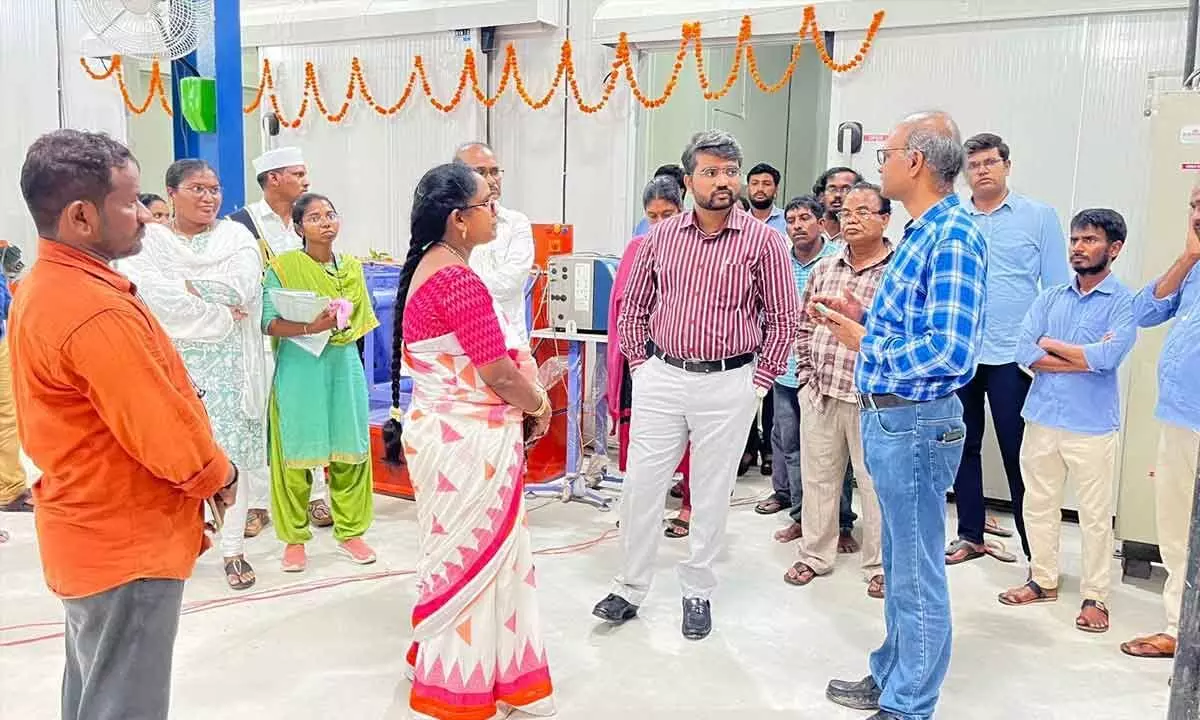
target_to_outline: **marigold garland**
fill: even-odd
[[[346,119],[356,94],[380,116],[395,115],[411,98],[417,82],[430,105],[444,113],[451,113],[463,102],[468,86],[478,102],[491,109],[512,85],[523,103],[535,111],[547,107],[557,95],[564,79],[576,107],[585,114],[597,113],[607,105],[623,76],[635,100],[648,110],[663,106],[676,90],[690,48],[695,61],[698,81],[705,100],[714,101],[726,97],[742,75],[743,61],[752,81],[763,93],[775,93],[786,87],[795,73],[805,41],[811,41],[824,65],[834,72],[845,73],[863,64],[885,17],[884,11],[876,12],[857,53],[847,63],[836,62],[826,44],[813,7],[807,5],[788,64],[779,80],[771,84],[762,79],[752,39],[752,22],[749,15],[742,18],[730,68],[719,88],[715,90],[705,69],[701,26],[700,22],[684,23],[671,74],[659,96],[649,97],[638,83],[631,47],[625,33],[620,34],[610,72],[606,77],[598,101],[589,104],[582,95],[571,40],[562,42],[559,61],[549,88],[541,97],[532,96],[521,73],[514,43],[506,45],[504,63],[495,93],[489,96],[482,87],[474,49],[466,49],[455,92],[444,102],[435,95],[422,55],[416,55],[406,85],[399,99],[392,105],[382,106],[371,93],[360,58],[353,57],[342,104],[333,113],[322,95],[316,69],[312,61],[305,61],[302,99],[294,117],[289,119],[281,108],[270,59],[263,59],[256,97],[243,110],[247,115],[256,111],[267,96],[273,112],[283,126],[298,129],[312,106],[330,123],[338,124]],[[94,72],[83,57],[79,62],[91,79],[101,81],[115,77],[127,109],[134,114],[146,113],[156,96],[165,113],[172,115],[159,59],[152,60],[147,98],[138,104],[130,96],[121,55],[114,55],[107,71]]]

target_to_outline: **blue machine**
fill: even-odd
[[[549,318],[552,329],[559,332],[607,333],[608,311],[619,258],[612,256],[590,255],[563,255],[549,258],[547,276]]]

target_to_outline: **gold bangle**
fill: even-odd
[[[529,414],[534,417],[541,418],[552,411],[552,407],[548,397],[548,393],[543,389],[539,388],[539,393],[541,401],[537,409]]]

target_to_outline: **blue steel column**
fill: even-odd
[[[245,205],[242,58],[239,0],[216,0],[214,31],[209,42],[202,41],[197,53],[198,61],[197,67],[202,75],[216,78],[217,112],[217,133],[200,135],[198,156],[210,163],[216,170],[224,191],[220,214],[225,215]]]

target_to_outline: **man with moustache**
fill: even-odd
[[[986,425],[985,406],[990,412],[1009,487],[1014,521],[1026,557],[1030,556],[1022,509],[1025,490],[1020,464],[1024,423],[1021,416],[1031,380],[1015,359],[1022,319],[1040,290],[1069,283],[1065,242],[1056,210],[1010,190],[1007,181],[1011,171],[1010,148],[998,135],[982,132],[963,143],[967,155],[966,178],[973,194],[965,206],[986,238],[988,254],[987,318],[977,373],[958,393],[964,407],[967,438],[954,489],[958,523],[957,537],[946,549],[946,563],[953,565],[990,554],[1004,562],[1014,559],[1009,553],[984,543],[984,532],[1008,537],[1013,533],[986,516],[981,448]]]
[[[230,214],[227,218],[245,226],[258,241],[264,266],[276,256],[302,247],[301,238],[293,226],[292,209],[294,201],[309,189],[311,181],[301,148],[289,146],[268,150],[251,161],[262,193],[262,198]],[[246,472],[246,489],[250,493],[245,536],[256,537],[269,523],[270,479],[257,471]],[[317,527],[332,527],[332,514],[327,502],[327,483],[322,469],[312,472],[312,490],[309,507],[310,522]],[[268,356],[272,357],[270,342],[266,339]]]
[[[1155,416],[1162,426],[1154,479],[1158,544],[1168,576],[1162,595],[1167,621],[1164,631],[1134,639],[1121,645],[1122,652],[1137,657],[1171,657],[1175,655],[1182,596],[1187,570],[1189,527],[1193,509],[1193,491],[1197,470],[1197,457],[1200,452],[1200,185],[1199,181],[1191,192],[1189,225],[1182,253],[1169,269],[1140,292],[1135,299],[1134,314],[1140,327],[1153,327],[1175,319],[1162,348],[1158,368],[1158,401]]]
[[[841,230],[837,215],[842,208],[844,196],[858,183],[863,181],[862,176],[852,168],[837,166],[828,169],[819,177],[813,187],[813,192],[822,202],[827,211],[823,221],[823,226],[827,235],[834,240],[841,240]]]
[[[984,238],[953,190],[965,158],[958,127],[947,113],[927,111],[906,118],[877,152],[884,197],[902,202],[911,218],[868,311],[852,294],[814,297],[806,311],[858,355],[854,381],[859,394],[865,463],[871,472],[883,519],[883,567],[888,583],[885,601],[886,639],[870,659],[871,674],[858,682],[831,680],[825,696],[837,704],[861,710],[878,710],[871,720],[930,720],[951,658],[951,618],[943,548],[945,537],[945,494],[954,481],[965,438],[961,404],[954,392],[973,377],[981,342],[986,294],[986,247]]]
[[[491,148],[482,142],[473,142],[461,145],[455,154],[455,160],[467,165],[484,177],[491,191],[490,199],[496,202],[497,227],[495,240],[474,249],[470,257],[470,266],[479,275],[507,320],[507,330],[524,342],[528,342],[528,329],[526,325],[526,300],[525,289],[534,261],[535,248],[530,221],[524,214],[500,205],[504,172]]]
[[[1111,272],[1111,265],[1123,248],[1127,231],[1123,216],[1110,209],[1090,209],[1079,212],[1071,222],[1070,263],[1076,274],[1073,282],[1044,289],[1023,319],[1015,359],[1036,374],[1022,412],[1026,424],[1020,458],[1025,487],[1024,524],[1031,553],[1030,579],[1023,585],[1009,590],[998,597],[1001,603],[1013,607],[1057,600],[1059,593],[1059,551],[1061,520],[1061,500],[1067,481],[1075,483],[1082,543],[1081,609],[1074,623],[1079,630],[1098,634],[1109,629],[1109,612],[1106,604],[1111,582],[1111,561],[1113,545],[1114,476],[1120,426],[1119,367],[1137,339],[1133,313],[1133,294]]]
[[[747,184],[745,195],[751,215],[778,232],[783,240],[787,240],[787,226],[783,210],[775,206],[781,174],[778,170],[766,163],[759,163],[751,168],[747,174]],[[761,402],[761,432],[757,419],[751,423],[750,433],[738,471],[739,476],[743,475],[755,461],[756,457],[761,457],[760,473],[771,478],[774,472],[773,458],[774,401],[772,388]],[[772,506],[768,502],[759,504],[755,510],[761,514],[773,514],[787,505],[779,505],[765,512],[763,508]]]
[[[652,228],[635,258],[618,323],[623,351],[632,371],[633,399],[629,454],[621,508],[622,568],[611,593],[596,605],[593,614],[616,626],[634,617],[649,591],[662,524],[662,509],[673,473],[690,441],[692,451],[690,556],[680,567],[683,612],[682,633],[688,639],[702,640],[712,629],[710,598],[717,584],[712,564],[722,548],[731,491],[736,479],[737,459],[727,448],[742,444],[759,402],[786,367],[795,325],[798,299],[784,248],[777,233],[736,206],[741,176],[742,149],[735,138],[722,130],[696,133],[683,153],[682,162],[696,207],[660,222]]]
[[[238,472],[215,443],[204,407],[173,344],[128,279],[112,268],[113,262],[139,254],[150,213],[139,201],[140,166],[126,147],[104,134],[59,130],[42,136],[29,148],[20,176],[21,191],[39,233],[38,261],[23,282],[11,312],[11,335],[14,387],[22,445],[43,473],[35,489],[38,543],[47,584],[65,605],[65,659],[60,716],[65,720],[168,717],[172,659],[186,579],[208,542],[203,530],[202,504],[210,499],[218,516],[235,500]]]
[[[803,492],[802,524],[804,531],[799,543],[799,560],[788,570],[784,580],[794,586],[805,586],[815,578],[832,572],[838,551],[839,528],[835,511],[844,500],[845,468],[851,462],[860,490],[864,521],[861,568],[868,596],[879,599],[885,596],[885,578],[881,560],[881,522],[878,502],[864,457],[857,392],[853,383],[857,354],[839,342],[829,329],[805,314],[801,320],[795,348],[799,365]],[[815,266],[804,292],[804,305],[813,297],[850,295],[869,306],[894,250],[884,234],[891,217],[891,203],[874,184],[859,183],[845,197],[839,217],[845,241],[844,250]]]

